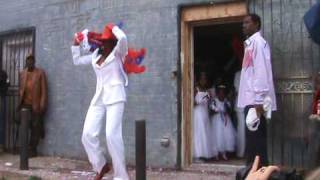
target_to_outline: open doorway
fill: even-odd
[[[198,56],[205,56],[205,54],[201,55],[200,49],[198,43],[203,44],[202,46],[212,46],[215,44],[207,45],[198,40],[197,31],[202,32],[199,34],[206,34],[201,28],[205,28],[208,32],[207,34],[217,34],[217,37],[223,36],[224,32],[234,28],[231,27],[234,23],[239,25],[243,18],[248,12],[247,3],[244,1],[237,1],[237,2],[191,5],[181,6],[179,10],[180,12],[180,24],[181,32],[180,51],[181,79],[180,85],[181,111],[181,121],[181,132],[180,136],[181,140],[181,147],[178,151],[181,155],[181,165],[183,169],[189,166],[193,163],[193,148],[194,140],[193,136],[194,132],[193,121],[194,96],[195,66],[197,71],[198,63],[203,60],[195,60]],[[222,28],[219,34],[217,29],[214,31],[208,30],[210,26],[215,27],[221,26],[226,26],[231,25],[227,28]],[[241,31],[241,25],[236,32]],[[223,62],[224,58],[223,59],[215,62]],[[204,37],[202,42],[209,37]],[[209,51],[213,52],[214,48]],[[231,79],[232,73],[229,74]],[[222,65],[218,67],[222,68]]]
[[[208,75],[210,83],[214,83],[220,79],[229,87],[233,86],[234,77],[235,73],[240,69],[241,63],[239,59],[234,51],[234,48],[241,48],[238,43],[242,43],[242,26],[241,22],[235,22],[237,23],[232,23],[212,25],[204,26],[194,27],[194,72],[196,76],[201,72],[199,71],[205,71]],[[237,50],[241,52],[241,49]]]
[[[236,22],[221,23],[209,25],[196,26],[193,28],[194,74],[194,103],[193,126],[193,163],[204,163],[225,164],[240,165],[244,164],[243,154],[244,152],[244,126],[238,126],[238,121],[236,105],[237,89],[238,80],[234,81],[239,77],[243,53],[242,28],[241,20]],[[208,92],[209,97],[205,102],[201,96],[206,94],[203,92]]]

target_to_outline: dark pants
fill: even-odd
[[[5,96],[1,96],[0,99],[1,97],[0,108],[0,146],[4,146],[5,142],[5,134],[6,118],[6,98]]]
[[[258,131],[251,131],[246,127],[246,161],[247,165],[251,164],[254,160],[256,155],[260,155],[260,165],[264,166],[268,165],[267,145],[267,127],[266,120],[264,116],[261,116],[260,120],[260,124],[257,130]],[[245,117],[247,116],[249,109],[253,107],[254,106],[246,106],[245,109]]]
[[[32,149],[30,150],[35,152],[37,151],[37,147],[39,143],[41,136],[42,138],[43,129],[43,125],[41,116],[32,112],[32,107],[27,105],[22,106],[23,109],[29,109],[30,113],[31,113],[31,117],[29,122],[29,126],[31,133],[30,131],[30,135],[29,148]]]

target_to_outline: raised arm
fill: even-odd
[[[120,56],[123,61],[125,59],[123,58],[127,55],[128,51],[128,47],[127,36],[125,34],[118,26],[114,26],[112,29],[113,34],[114,34],[118,41],[114,51],[117,56]]]
[[[92,61],[92,54],[85,55],[81,56],[80,47],[80,46],[73,45],[72,47],[71,45],[72,56],[74,65],[83,65],[90,64]]]

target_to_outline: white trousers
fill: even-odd
[[[90,105],[86,117],[83,130],[82,138],[82,142],[85,148],[89,160],[93,167],[93,170],[97,172],[101,172],[102,168],[106,164],[106,160],[104,152],[105,147],[101,146],[99,136],[101,132],[104,119],[106,115],[106,135],[107,147],[112,159],[112,163],[114,171],[114,180],[128,180],[129,178],[126,170],[124,152],[124,146],[122,134],[122,119],[124,108],[124,102],[120,102],[113,104],[109,105],[105,105],[101,103],[97,105]]]
[[[243,109],[236,109],[237,118],[238,122],[237,129],[237,156],[240,157],[244,157],[245,151],[245,117]]]

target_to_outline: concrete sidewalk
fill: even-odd
[[[19,170],[19,156],[8,154],[0,154],[0,179],[27,180],[37,179],[30,176],[32,176],[50,180],[65,180],[69,179],[84,180],[93,179],[95,174],[91,169],[90,165],[87,161],[73,160],[56,157],[38,157],[29,159],[29,170]],[[243,166],[222,165],[204,164],[195,164],[182,171],[178,171],[171,169],[165,169],[158,168],[156,169],[148,168],[147,173],[147,179],[150,180],[235,180],[235,171]],[[131,180],[135,180],[135,169],[129,167],[128,169]],[[112,172],[106,175],[103,179],[112,180]]]

